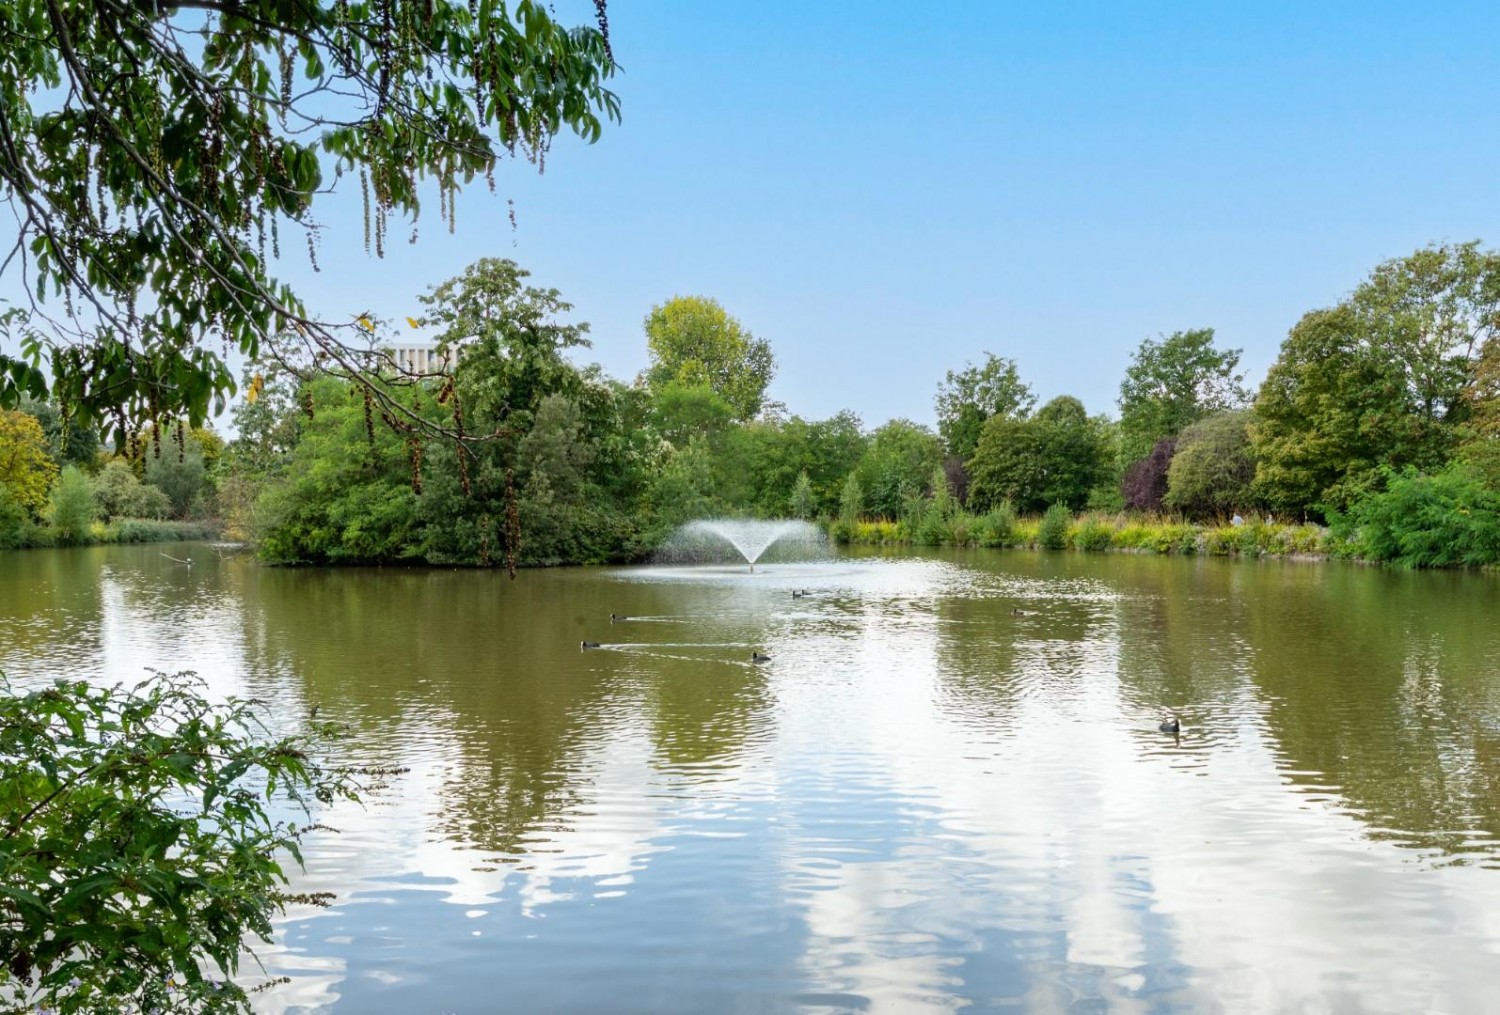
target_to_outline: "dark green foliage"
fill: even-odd
[[[935,403],[940,433],[947,453],[963,461],[973,456],[985,422],[992,417],[1025,418],[1035,404],[1035,396],[1021,379],[1015,361],[986,352],[982,366],[967,365],[963,371],[949,371],[939,388]]]
[[[986,423],[975,456],[969,463],[971,507],[987,508],[1007,499],[1022,513],[1039,511],[1056,502],[1075,510],[1083,508],[1103,469],[1103,445],[1097,422],[1089,418],[1079,400],[1063,395],[1047,404],[1028,420],[996,416]]]
[[[1386,490],[1363,498],[1353,506],[1343,527],[1353,532],[1357,546],[1368,559],[1393,562],[1407,567],[1473,566],[1500,563],[1500,492],[1489,486],[1470,470],[1458,465],[1429,476],[1410,469],[1387,477]]]
[[[1066,504],[1057,503],[1050,506],[1042,517],[1037,534],[1037,544],[1040,548],[1052,550],[1066,549],[1068,542],[1068,530],[1072,516]]]
[[[147,482],[167,495],[172,516],[181,519],[195,513],[200,515],[204,496],[209,490],[203,454],[198,444],[190,440],[183,440],[180,446],[164,437],[158,454],[153,451],[145,453],[145,472]]]
[[[27,513],[13,498],[5,486],[0,483],[0,549],[12,549],[22,546],[27,523]]]
[[[1250,395],[1243,387],[1244,375],[1237,370],[1241,350],[1219,350],[1213,347],[1214,329],[1182,330],[1158,341],[1146,338],[1135,353],[1122,383],[1119,404],[1121,410],[1119,460],[1126,464],[1145,458],[1158,441],[1178,435],[1188,425],[1216,412],[1244,406]]]
[[[350,779],[325,772],[309,758],[309,737],[268,737],[252,703],[235,699],[216,707],[202,697],[202,684],[189,674],[159,675],[132,688],[106,688],[70,681],[26,693],[0,678],[0,892],[6,897],[6,918],[0,925],[0,994],[17,996],[26,1010],[86,1013],[143,1010],[181,1013],[250,1011],[248,997],[231,979],[251,939],[270,940],[271,918],[287,904],[282,855],[300,862],[298,826],[271,813],[272,800],[286,800],[305,814],[307,802],[353,796]]]
[[[866,451],[856,470],[864,501],[864,510],[870,514],[886,518],[901,517],[907,498],[924,494],[935,468],[942,464],[942,449],[938,438],[927,429],[903,419],[895,419],[882,426],[872,434]]]
[[[1195,519],[1226,515],[1253,506],[1251,487],[1256,472],[1247,430],[1250,420],[1249,412],[1227,412],[1211,416],[1189,426],[1179,436],[1168,472],[1168,490],[1163,500],[1165,507]]]
[[[273,562],[320,561],[354,563],[413,559],[415,555],[417,504],[412,482],[422,474],[413,464],[413,445],[406,444],[391,428],[377,425],[367,428],[362,399],[355,387],[327,378],[310,385],[307,393],[314,407],[313,418],[304,422],[300,439],[285,465],[281,481],[268,486],[256,505],[263,525],[260,547],[262,557]]]
[[[1251,431],[1258,492],[1275,509],[1293,514],[1347,506],[1364,491],[1379,486],[1382,467],[1439,464],[1448,443],[1442,421],[1418,415],[1408,401],[1405,371],[1384,344],[1372,343],[1364,322],[1353,307],[1347,305],[1307,314],[1292,330],[1260,390]]]
[[[51,494],[49,520],[59,542],[66,544],[80,544],[88,542],[91,537],[90,529],[96,513],[93,488],[88,476],[75,466],[70,465],[63,470]]]
[[[1253,433],[1259,491],[1274,507],[1292,514],[1321,509],[1342,510],[1368,492],[1380,490],[1387,469],[1439,470],[1463,435],[1467,419],[1484,416],[1483,356],[1500,329],[1500,254],[1481,251],[1476,243],[1428,248],[1382,265],[1344,302],[1332,309],[1310,312],[1291,331],[1256,400]]]
[[[100,447],[96,430],[91,426],[74,418],[64,419],[63,413],[53,404],[23,395],[19,403],[20,410],[36,418],[42,426],[52,459],[60,465],[73,464],[85,469],[92,469]]]

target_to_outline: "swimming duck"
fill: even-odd
[[[580,646],[581,650],[597,649],[601,647],[600,643],[587,641],[580,641]]]
[[[1180,732],[1180,722],[1177,716],[1172,716],[1161,721],[1158,728],[1160,732],[1176,734]]]
[[[757,650],[752,650],[752,663],[761,663],[768,662],[772,659],[769,655],[761,653]]]
[[[1012,609],[1011,613],[1015,616],[1029,616],[1032,611],[1027,611],[1017,607]]]
[[[793,590],[792,595],[793,598],[801,598],[808,597],[811,593],[807,590]]]
[[[614,613],[610,613],[610,622],[613,624],[619,622],[626,621],[630,619],[627,615],[618,615]]]

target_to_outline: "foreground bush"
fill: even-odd
[[[158,675],[132,688],[104,688],[70,681],[22,694],[0,675],[0,957],[0,1005],[55,1012],[248,1012],[248,994],[231,980],[250,937],[269,940],[272,919],[289,901],[281,854],[300,862],[299,841],[308,827],[271,815],[283,800],[305,816],[312,802],[354,797],[350,776],[325,771],[309,759],[310,737],[269,737],[252,702],[234,699],[215,707],[202,696],[202,683],[190,674]]]

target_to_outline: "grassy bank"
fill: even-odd
[[[218,537],[217,525],[211,522],[121,518],[107,523],[95,521],[90,525],[86,536],[76,537],[50,526],[27,524],[7,532],[0,532],[0,549],[24,549],[103,544],[144,543],[210,539]]]
[[[945,518],[930,514],[903,520],[861,520],[851,525],[841,521],[832,522],[829,533],[836,542],[852,545],[888,545],[1058,549],[1071,549],[1094,552],[1117,551],[1163,554],[1252,557],[1322,556],[1346,558],[1356,556],[1352,545],[1321,526],[1260,521],[1218,525],[1192,524],[1177,519],[1124,514],[1088,513],[1074,517],[1060,511],[1041,517],[1018,517],[1003,509],[979,515],[957,512]]]

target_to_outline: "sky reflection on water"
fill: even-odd
[[[341,805],[323,818],[342,832],[313,839],[298,889],[338,893],[332,909],[291,912],[262,956],[270,973],[293,979],[259,997],[264,1012],[1119,1010],[1123,1011],[1482,1011],[1500,972],[1500,650],[1488,627],[1498,602],[1494,579],[1286,565],[989,552],[761,568],[576,570],[526,573],[514,584],[474,571],[270,571],[195,548],[191,574],[138,547],[0,557],[0,667],[21,680],[78,672],[95,679],[132,679],[146,666],[199,669],[217,692],[265,696],[282,725],[299,723],[312,703],[355,727],[349,759],[411,767],[361,808]],[[1163,709],[1183,716],[1181,738],[1155,731]],[[579,652],[584,637],[615,649]],[[610,612],[648,618],[609,625]]]

